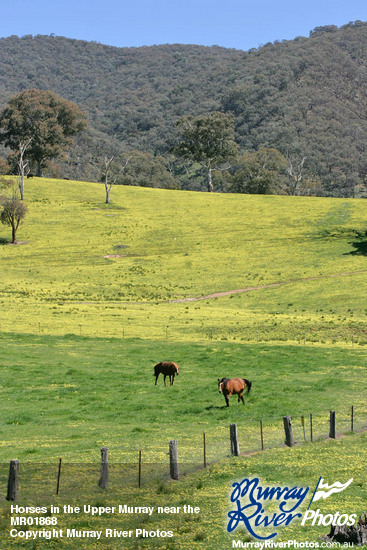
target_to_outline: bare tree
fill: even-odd
[[[290,195],[296,195],[299,193],[299,189],[304,175],[303,168],[307,158],[305,155],[299,163],[295,163],[287,153],[288,165],[286,169],[287,174],[290,176],[291,182],[287,187],[287,190]]]
[[[104,184],[105,188],[106,196],[106,204],[110,204],[110,195],[112,187],[116,183],[118,179],[123,173],[131,157],[128,158],[125,163],[121,165],[117,162],[113,163],[115,157],[114,155],[111,157],[104,156],[104,164],[102,170],[102,180]]]
[[[106,155],[104,158],[104,165],[102,173],[102,176],[105,188],[106,194],[106,204],[110,204],[110,194],[112,187],[116,182],[118,177],[117,173],[112,171],[112,167],[111,163],[115,160],[113,155],[110,159]]]
[[[24,182],[25,170],[29,163],[29,162],[25,160],[25,153],[33,138],[31,137],[26,141],[19,143],[19,153],[18,166],[19,182],[19,186],[20,196],[21,200],[24,200]]]

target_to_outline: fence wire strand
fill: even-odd
[[[37,503],[52,498],[56,493],[58,470],[58,462],[37,463],[24,461],[19,465],[19,492],[23,502]],[[96,459],[96,463],[62,462],[61,469],[59,494],[67,497],[98,492],[98,483],[101,473],[101,465]],[[164,491],[164,483],[170,479],[168,443],[167,448],[163,450],[159,461],[149,461],[150,448],[143,448],[140,475],[140,483],[142,487],[156,483],[158,490]],[[178,440],[179,468],[181,476],[204,467],[204,439],[202,435],[182,437]],[[230,433],[228,424],[205,430],[205,455],[207,465],[213,464],[231,456]],[[137,488],[139,483],[139,473],[138,452],[133,462],[121,463],[110,461],[108,465],[108,489],[115,490]],[[260,420],[247,420],[237,425],[240,454],[244,455],[261,451],[261,441]],[[285,436],[282,418],[262,419],[263,450],[278,448],[285,445]],[[311,433],[310,414],[292,415],[292,426],[295,443],[299,445],[311,441]],[[330,419],[329,412],[312,413],[312,441],[316,442],[329,437]],[[346,406],[336,411],[337,436],[351,432],[352,424],[352,406]],[[367,406],[353,407],[353,432],[367,430]],[[0,483],[3,488],[0,500],[4,501],[9,473],[9,464],[0,463]]]

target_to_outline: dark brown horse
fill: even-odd
[[[170,386],[172,386],[176,374],[179,375],[179,365],[171,361],[164,361],[157,363],[154,367],[154,376],[156,377],[155,382],[155,386],[157,383],[158,377],[161,372],[164,376],[164,384],[166,387],[166,376],[169,376],[170,382]]]
[[[252,384],[250,380],[238,378],[231,379],[223,378],[218,380],[218,387],[219,393],[223,393],[226,403],[227,407],[229,407],[229,398],[233,394],[238,394],[238,404],[242,399],[242,403],[245,404],[242,394],[245,389],[247,394],[250,392]]]

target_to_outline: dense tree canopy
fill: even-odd
[[[60,174],[73,178],[99,180],[100,173],[95,158],[102,158],[106,151],[116,150],[123,151],[140,150],[155,156],[165,156],[176,140],[175,122],[183,116],[202,116],[217,110],[234,116],[235,140],[241,153],[256,152],[260,147],[275,148],[297,168],[305,157],[301,182],[317,182],[317,193],[334,196],[360,196],[365,193],[367,173],[366,149],[367,137],[367,23],[357,21],[338,28],[332,25],[315,28],[308,38],[300,36],[293,40],[276,41],[246,52],[231,49],[185,45],[171,45],[136,48],[117,48],[54,36],[31,36],[0,39],[0,108],[5,107],[10,97],[29,88],[50,89],[78,105],[87,115],[90,129],[76,137],[74,146],[58,162]],[[172,173],[180,186],[186,189],[204,189],[202,181],[191,166],[175,163]],[[300,193],[309,186],[299,186]]]
[[[233,117],[219,112],[214,112],[207,116],[199,116],[195,118],[191,116],[182,117],[177,124],[181,139],[173,148],[173,152],[180,157],[199,163],[205,168],[207,176],[207,187],[209,192],[213,192],[212,172],[219,165],[233,158],[237,155],[238,148],[234,140]]]
[[[62,98],[53,92],[31,89],[23,92],[12,98],[0,116],[0,140],[13,151],[18,152],[25,143],[29,142],[24,156],[37,165],[37,174],[42,175],[43,168],[47,160],[58,157],[64,149],[72,144],[72,137],[86,128],[86,119],[77,105]]]
[[[258,151],[245,153],[238,161],[236,167],[236,171],[232,179],[230,190],[237,193],[262,194],[276,193],[284,190],[286,169],[288,165],[287,159],[275,149],[262,147]]]
[[[139,151],[132,151],[122,155],[122,162],[128,161],[125,168],[118,181],[119,184],[140,186],[145,187],[154,187],[170,189],[176,189],[178,185],[172,174],[168,169],[167,162],[165,158],[161,156],[155,156],[150,153],[146,153]]]

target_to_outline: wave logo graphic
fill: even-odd
[[[324,478],[320,477],[312,498],[309,505],[309,508],[312,502],[315,502],[321,499],[325,499],[331,496],[332,494],[341,492],[345,490],[352,482],[354,478],[351,478],[344,484],[337,481],[330,485],[324,482]]]
[[[307,521],[312,521],[311,525],[322,525],[342,526],[346,525],[350,527],[354,525],[357,517],[356,514],[349,515],[344,513],[338,512],[334,514],[327,514],[325,515],[321,513],[320,509],[315,510],[310,510],[311,503],[321,499],[325,500],[333,494],[342,492],[353,482],[353,477],[344,483],[337,481],[330,485],[324,481],[323,477],[320,477],[314,492],[307,510],[303,516],[301,525],[305,525]]]

